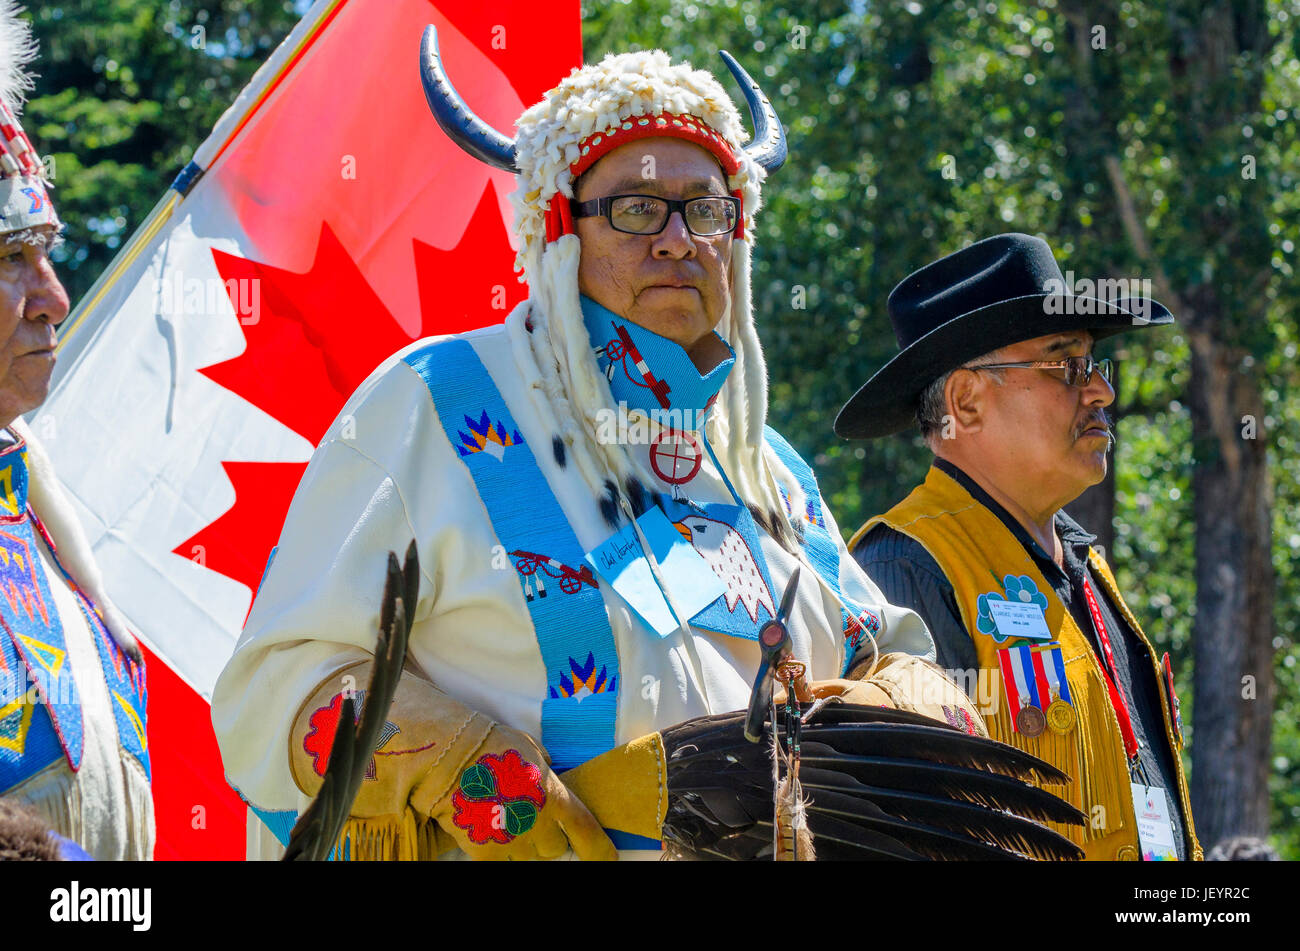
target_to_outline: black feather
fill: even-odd
[[[1080,815],[1077,809],[1047,791],[1007,775],[915,760],[872,756],[820,755],[826,748],[820,744],[803,742],[802,761],[806,766],[833,768],[862,782],[882,782],[894,789],[923,792],[933,791],[991,808],[1012,811],[1040,822],[1077,823]]]
[[[1050,784],[1067,784],[1072,780],[1068,775],[1026,752],[991,739],[969,735],[948,723],[935,720],[917,713],[876,707],[864,708],[851,704],[832,702],[819,711],[812,727],[819,729],[829,725],[844,723],[860,724],[862,719],[861,709],[875,710],[873,719],[877,722],[887,721],[947,731],[949,738],[942,744],[951,751],[966,750],[966,754],[973,761],[997,772]]]
[[[773,843],[772,804],[768,799],[763,817],[744,828],[736,828],[719,837],[711,838],[703,831],[707,824],[698,820],[695,829],[685,828],[689,821],[673,819],[665,823],[665,840],[690,857],[739,861],[773,858]],[[885,833],[843,821],[826,814],[809,814],[809,827],[815,837],[819,860],[919,860],[928,857],[909,848],[897,839]],[[757,812],[764,807],[764,801],[756,797],[743,797],[743,801]]]
[[[853,752],[859,755],[912,756],[936,762],[945,762],[977,768],[986,768],[1021,776],[1036,774],[1045,780],[1063,775],[1030,755],[995,741],[970,736],[954,730],[949,732],[937,727],[901,724],[877,724],[863,725],[847,723],[841,725],[823,726],[807,731],[809,740],[825,743],[840,752]]]
[[[554,435],[552,444],[554,457],[556,462],[561,468],[565,468],[567,463],[565,445],[562,439],[559,435]]]
[[[768,519],[765,513],[757,505],[749,504],[747,507],[755,523],[769,536],[775,537],[775,531],[773,525]]]
[[[326,859],[338,840],[363,781],[367,767],[376,748],[403,669],[409,635],[418,602],[419,574],[417,549],[413,540],[406,551],[404,564],[399,568],[396,555],[390,551],[381,605],[379,631],[370,681],[359,723],[355,717],[353,697],[345,697],[323,782],[314,800],[294,825],[283,861],[318,861]]]
[[[811,828],[816,827],[813,818],[822,815],[888,835],[931,857],[1002,858],[1024,855],[1044,859],[1077,858],[1078,848],[1054,831],[1017,815],[935,793],[923,793],[866,785],[833,770],[803,767],[800,774]],[[772,810],[770,772],[767,763],[745,762],[731,755],[720,761],[704,755],[678,760],[670,769],[670,817],[673,813],[671,790],[687,790],[687,810],[697,816],[709,818],[718,827],[737,832],[748,823],[766,822],[770,828]]]
[[[927,793],[865,785],[846,775],[822,769],[801,769],[801,784],[817,810],[835,813],[843,810],[845,818],[856,815],[856,800],[865,798],[888,815],[954,832],[968,832],[983,839],[1037,858],[1052,859],[1071,856],[1076,848],[1066,839],[1052,830],[1004,811],[952,798],[940,793]]]
[[[1082,857],[1080,848],[1039,822],[1043,820],[1082,826],[1085,816],[1073,807],[1021,778],[1061,780],[1065,775],[1028,754],[911,712],[838,703],[823,706],[803,728],[801,777],[809,826],[819,858],[966,859],[1066,859]],[[748,859],[772,857],[773,816],[770,747],[744,741],[742,712],[690,720],[662,732],[667,759],[668,808],[662,836],[678,850],[706,858]]]

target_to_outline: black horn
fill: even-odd
[[[720,55],[739,85],[748,105],[754,129],[753,139],[744,149],[751,159],[770,173],[779,168],[787,159],[788,149],[781,123],[773,107],[758,85],[727,51],[720,51]]]
[[[452,85],[443,67],[439,53],[436,29],[431,23],[423,32],[420,51],[421,65],[421,79],[428,104],[439,126],[463,150],[482,161],[497,168],[517,174],[516,154],[514,142],[477,117],[468,107]]]

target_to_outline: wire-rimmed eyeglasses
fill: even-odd
[[[1102,377],[1109,383],[1113,382],[1113,362],[1108,358],[1094,360],[1092,355],[1068,357],[1060,361],[1036,361],[983,364],[963,366],[962,369],[979,370],[1016,368],[1061,369],[1065,370],[1065,383],[1070,386],[1085,387],[1091,382],[1094,370],[1100,371]]]

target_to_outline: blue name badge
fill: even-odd
[[[586,561],[627,603],[646,625],[662,637],[667,637],[680,626],[645,557],[633,526],[627,525],[584,556]],[[649,544],[664,583],[670,588],[676,605],[689,619],[726,593],[726,587],[658,507],[653,507],[638,518],[637,523]]]

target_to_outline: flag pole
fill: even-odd
[[[194,157],[174,180],[128,242],[96,280],[65,323],[58,336],[55,353],[59,355],[78,332],[107,318],[96,314],[96,308],[158,235],[194,185],[220,158],[344,6],[349,0],[317,0],[272,55],[256,72],[201,145],[195,150]],[[63,364],[56,376],[61,377],[72,369],[72,364]]]

